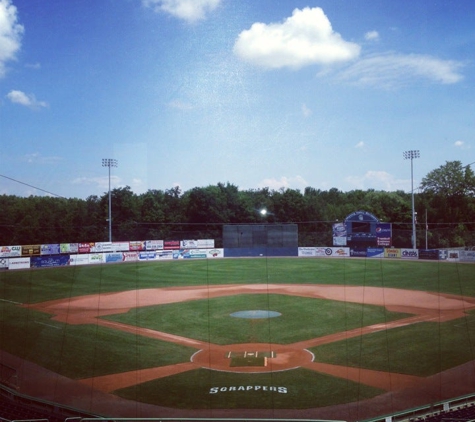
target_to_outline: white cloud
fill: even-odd
[[[454,146],[463,150],[467,150],[470,149],[470,146],[465,143],[464,141],[459,140],[454,143]]]
[[[363,148],[365,145],[363,141],[358,142],[355,146],[355,148]]]
[[[258,188],[263,188],[267,187],[272,190],[278,190],[282,188],[287,189],[302,189],[308,186],[308,184],[302,176],[296,175],[298,176],[288,178],[288,177],[283,176],[279,179],[273,178],[267,178],[258,183]]]
[[[79,177],[72,180],[71,183],[77,185],[95,185],[100,188],[108,190],[109,184],[109,176],[104,176],[102,177]],[[117,176],[111,175],[110,179],[111,183],[111,189],[113,189],[120,185],[121,179]]]
[[[173,16],[191,23],[204,19],[208,13],[216,9],[221,2],[221,0],[142,0],[142,2],[145,6],[153,9],[154,11],[167,13]]]
[[[25,106],[34,109],[48,107],[47,103],[43,101],[38,101],[33,94],[28,95],[21,91],[15,90],[11,90],[6,96],[11,102],[17,104]]]
[[[359,60],[338,74],[338,78],[363,85],[377,86],[387,88],[394,88],[406,85],[417,80],[426,79],[436,83],[447,84],[453,84],[461,81],[463,77],[459,70],[463,66],[460,62],[449,60],[443,60],[429,55],[386,53],[387,54],[375,55],[366,57]]]
[[[365,39],[368,41],[378,41],[380,37],[378,32],[373,30],[374,31],[370,31],[365,34]]]
[[[58,156],[44,156],[37,152],[34,153],[28,154],[26,154],[23,158],[23,160],[30,164],[34,163],[39,164],[50,165],[62,160],[62,158]]]
[[[346,41],[337,33],[333,31],[330,21],[324,13],[322,9],[317,7],[313,8],[307,7],[301,10],[296,8],[290,17],[279,23],[266,24],[262,23],[254,23],[251,28],[240,33],[234,45],[234,53],[243,60],[258,66],[269,69],[274,69],[286,67],[295,68],[315,64],[326,65],[348,61],[357,57],[360,52],[360,46],[354,43]]]
[[[17,21],[17,11],[16,7],[12,5],[11,0],[0,0],[0,77],[4,76],[6,71],[5,66],[6,62],[10,61],[15,59],[17,53],[21,46],[21,39],[24,29]]]
[[[363,176],[350,176],[346,178],[346,181],[352,185],[356,189],[361,189],[363,190],[370,189],[391,191],[400,190],[405,190],[410,189],[410,180],[405,180],[395,179],[394,176],[384,171],[375,171],[371,170],[366,172]]]

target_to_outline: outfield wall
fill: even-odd
[[[455,262],[468,262],[475,263],[475,251],[455,250],[437,250],[394,248],[377,248],[355,249],[347,247],[334,247],[330,247],[268,248],[263,247],[253,248],[199,248],[126,251],[82,253],[67,253],[13,257],[0,257],[0,270],[9,270],[66,266],[103,264],[129,262],[138,262],[168,260],[195,259],[238,258],[247,257],[286,257],[329,258],[353,258],[419,260],[431,260]],[[24,251],[24,246],[19,248]]]

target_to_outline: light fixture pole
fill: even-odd
[[[108,205],[108,211],[109,231],[109,242],[112,242],[112,225],[111,204],[111,167],[117,167],[118,163],[119,162],[115,159],[102,159],[102,166],[104,167],[108,167],[109,188],[108,193],[109,202]]]
[[[413,159],[418,158],[420,157],[420,153],[419,150],[411,150],[407,151],[403,152],[404,159],[410,159],[411,161],[411,184],[412,206],[412,245],[413,249],[416,249],[416,231],[415,212],[414,199],[413,176]]]

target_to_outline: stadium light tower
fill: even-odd
[[[108,167],[109,188],[108,193],[109,202],[108,205],[108,211],[109,231],[109,242],[112,242],[112,226],[111,205],[111,167],[117,167],[118,163],[119,162],[115,159],[102,159],[102,166],[104,167]]]
[[[420,153],[419,150],[411,150],[407,151],[403,152],[404,159],[410,159],[411,161],[411,185],[412,207],[412,245],[413,249],[416,249],[416,229],[414,199],[413,176],[413,160],[420,157]]]

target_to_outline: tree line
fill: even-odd
[[[129,186],[111,190],[113,241],[162,239],[169,240],[214,238],[217,247],[221,246],[222,224],[252,224],[295,223],[299,225],[299,246],[327,246],[332,244],[332,224],[343,220],[355,210],[369,211],[381,221],[393,223],[393,247],[411,247],[412,223],[411,194],[403,191],[355,190],[344,192],[334,188],[323,190],[307,187],[303,191],[292,189],[273,190],[268,188],[241,190],[231,182],[203,187],[196,187],[183,192],[177,187],[164,190],[150,190],[141,194],[134,193]],[[94,242],[108,240],[108,192],[100,196],[93,195],[85,199],[39,196],[21,197],[10,195],[0,195],[0,245]],[[415,194],[415,209],[417,213],[417,243],[419,248],[438,248],[475,246],[475,177],[471,168],[453,160],[427,174]]]

